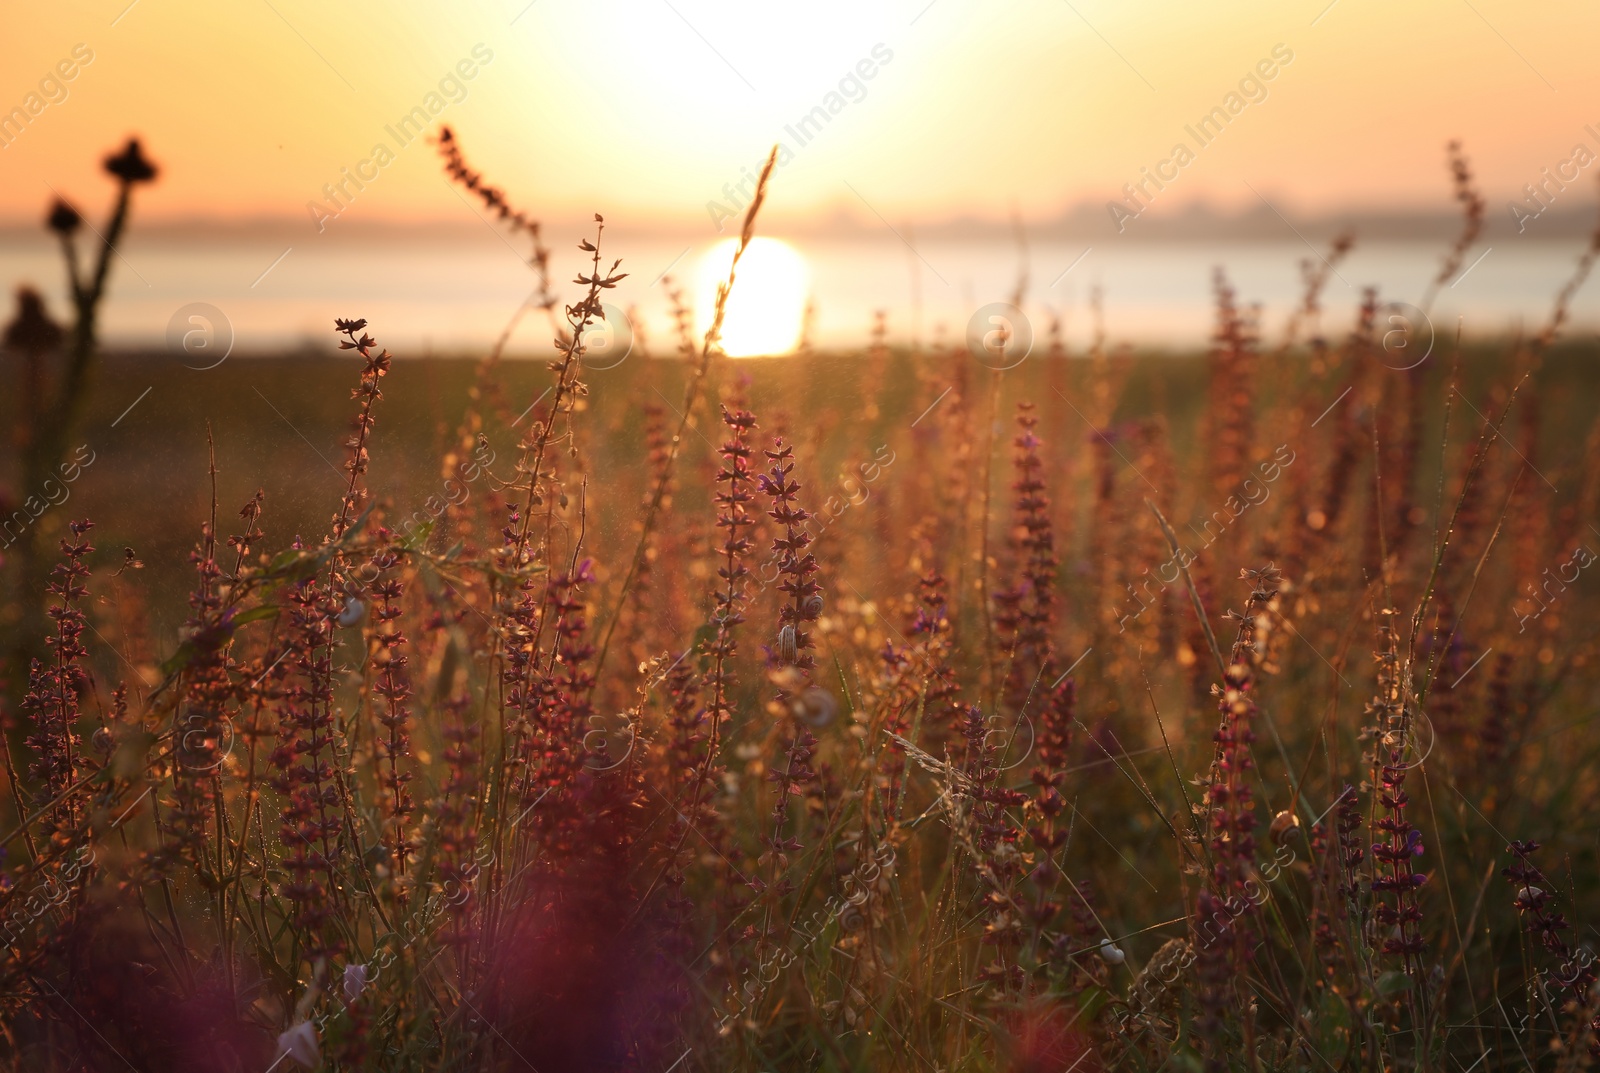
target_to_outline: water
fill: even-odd
[[[103,315],[104,338],[116,346],[162,346],[175,313],[190,302],[210,302],[227,317],[240,354],[330,344],[333,317],[365,316],[386,346],[399,354],[482,352],[530,290],[532,278],[517,249],[487,229],[459,234],[319,235],[308,229],[301,235],[134,233],[113,270],[111,297]],[[1041,339],[1053,309],[1062,313],[1068,344],[1081,348],[1089,335],[1088,295],[1096,284],[1103,290],[1107,333],[1113,342],[1191,345],[1203,342],[1212,325],[1212,269],[1224,265],[1243,303],[1261,302],[1270,339],[1300,295],[1300,262],[1317,254],[1292,238],[1285,242],[1032,242],[1026,308]],[[917,239],[915,252],[887,230],[876,237],[790,239],[807,260],[816,312],[814,338],[819,345],[860,346],[867,340],[875,310],[886,310],[890,342],[960,335],[977,306],[1009,297],[1018,276],[1018,254],[1009,241]],[[1468,254],[1466,274],[1436,300],[1432,317],[1440,332],[1453,335],[1458,313],[1468,334],[1502,333],[1542,324],[1579,251],[1577,243],[1508,239]],[[630,276],[608,297],[633,314],[657,351],[671,349],[668,301],[657,280],[665,269],[691,285],[713,241],[608,235],[607,258],[621,256]],[[1358,245],[1325,291],[1326,327],[1342,333],[1365,285],[1376,284],[1384,298],[1418,302],[1439,267],[1440,242]],[[0,284],[41,283],[58,318],[67,308],[59,257],[48,235],[13,232],[0,236]],[[549,237],[561,252],[554,265],[558,296],[569,301],[579,292],[571,277],[586,265],[572,245],[577,233]],[[1593,290],[1579,292],[1570,333],[1588,332],[1599,318]],[[529,318],[512,349],[526,353],[544,345],[549,334],[542,318]],[[699,308],[709,304],[706,294],[689,295]]]

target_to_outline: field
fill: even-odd
[[[1593,338],[1562,338],[1567,296],[1545,329],[1514,340],[1461,340],[1370,298],[1355,324],[1326,323],[1313,270],[1303,306],[1257,318],[1218,274],[1216,339],[1205,354],[1140,353],[1105,342],[1069,354],[1043,329],[1030,354],[949,344],[736,360],[689,333],[611,367],[586,367],[584,340],[613,273],[598,217],[588,278],[553,282],[547,359],[415,360],[383,350],[383,325],[331,304],[326,356],[234,359],[202,372],[168,355],[110,354],[97,362],[55,477],[30,500],[21,449],[8,462],[6,721],[0,1044],[10,1070],[1018,1070],[1587,1068],[1595,1048],[1600,796],[1594,764],[1600,433]],[[14,349],[4,416],[18,430],[43,411]],[[495,210],[495,197],[459,161],[453,175]]]

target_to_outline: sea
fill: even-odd
[[[102,339],[110,347],[147,350],[205,345],[243,357],[331,347],[334,317],[361,317],[396,356],[480,356],[534,289],[525,245],[490,228],[470,231],[320,234],[312,229],[259,233],[220,228],[132,232],[111,263],[109,294],[102,316]],[[1183,349],[1204,345],[1213,327],[1215,273],[1222,271],[1242,307],[1258,305],[1261,334],[1270,344],[1300,299],[1304,266],[1321,267],[1326,247],[1297,239],[1138,241],[1033,240],[1023,248],[1006,238],[919,238],[886,228],[882,233],[787,237],[806,265],[803,301],[811,305],[809,340],[816,347],[866,347],[879,317],[889,345],[959,341],[985,308],[1022,292],[1021,312],[1039,346],[1056,320],[1069,353],[1082,353],[1095,329],[1096,295],[1108,344]],[[1435,332],[1482,337],[1538,330],[1582,251],[1582,242],[1501,235],[1491,246],[1475,245],[1429,305],[1427,316]],[[605,295],[613,307],[625,311],[638,342],[658,353],[672,351],[673,322],[667,288],[677,280],[702,324],[709,308],[719,240],[700,235],[640,234],[605,237],[605,266],[619,257],[627,277]],[[1361,244],[1327,272],[1321,327],[1331,337],[1348,330],[1365,287],[1376,287],[1381,301],[1417,308],[1440,271],[1445,242],[1410,240]],[[58,248],[46,233],[12,229],[0,234],[0,287],[30,284],[42,290],[57,318],[67,318],[68,292]],[[582,289],[573,278],[590,267],[573,234],[551,234],[553,288],[562,302],[574,301]],[[549,320],[524,317],[507,351],[514,356],[549,352]],[[1576,297],[1569,334],[1592,334],[1600,317],[1598,283]],[[216,334],[204,341],[193,335],[197,325]]]

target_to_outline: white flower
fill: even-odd
[[[364,990],[368,981],[368,971],[365,964],[347,964],[343,973],[343,989],[346,999],[352,1002],[356,1000]]]
[[[320,1052],[315,1027],[310,1021],[304,1021],[292,1027],[287,1031],[279,1035],[277,1040],[281,1058],[285,1054],[299,1064],[309,1069],[315,1069],[320,1063]]]
[[[1101,943],[1098,951],[1101,957],[1110,964],[1119,965],[1125,961],[1125,953],[1108,938],[1104,938]]]

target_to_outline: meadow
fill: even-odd
[[[1545,325],[1518,338],[1462,340],[1369,294],[1354,323],[1327,323],[1318,299],[1349,243],[1309,258],[1297,309],[1255,311],[1218,270],[1215,338],[1200,355],[1134,351],[1102,338],[1070,352],[1039,316],[1030,353],[947,340],[907,349],[865,332],[861,348],[730,360],[713,325],[588,367],[585,341],[618,274],[598,215],[578,280],[537,279],[522,316],[549,323],[553,349],[542,359],[419,360],[384,350],[383,327],[330,299],[326,355],[231,360],[201,371],[167,354],[104,355],[60,445],[79,469],[7,543],[0,1055],[20,1070],[941,1070],[1587,1069],[1599,1051],[1595,737],[1600,424],[1593,338],[1562,335],[1597,235]],[[546,267],[539,225],[469,167],[446,136],[448,173]],[[5,417],[29,429],[64,365],[50,352],[36,382],[14,348]],[[1457,276],[1482,207],[1457,156],[1464,238],[1441,254],[1440,285]],[[759,229],[762,189],[742,220],[746,240]]]

